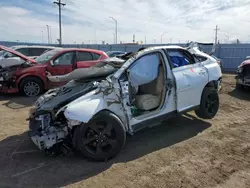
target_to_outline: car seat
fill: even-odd
[[[135,98],[135,104],[138,109],[143,110],[151,110],[158,107],[160,104],[163,90],[164,84],[164,69],[161,63],[159,66],[158,76],[156,79],[149,83],[139,86],[139,91]]]

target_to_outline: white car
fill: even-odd
[[[40,132],[30,136],[34,143],[42,150],[48,150],[65,141],[70,141],[76,149],[80,150],[85,157],[95,160],[105,160],[113,157],[118,154],[124,145],[126,140],[126,133],[133,134],[139,130],[148,127],[160,124],[164,120],[175,115],[189,111],[194,110],[198,117],[206,119],[210,119],[215,116],[219,108],[219,100],[218,89],[222,75],[220,67],[214,58],[203,52],[194,46],[186,49],[178,46],[160,46],[148,48],[139,52],[133,57],[126,61],[120,69],[106,79],[100,82],[96,82],[97,88],[87,93],[62,107],[55,113],[48,116],[49,112],[45,112],[46,106],[37,115],[36,122],[33,126]],[[62,91],[67,92],[71,91],[65,87]]]
[[[21,57],[15,53],[17,52],[18,54],[22,53],[21,54],[29,58],[34,59],[42,54],[46,51],[51,50],[56,48],[58,47],[46,46],[29,46],[24,45],[12,46],[8,48],[0,45],[0,68],[21,64],[23,63],[23,59],[19,58]]]

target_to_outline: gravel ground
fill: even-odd
[[[223,77],[223,87],[220,96],[220,109],[216,117],[212,120],[206,121],[199,119],[191,112],[181,117],[169,120],[158,126],[138,132],[133,137],[129,136],[126,145],[120,154],[112,160],[105,162],[91,162],[84,159],[77,155],[66,157],[61,156],[57,157],[49,157],[38,151],[28,138],[27,133],[27,124],[26,120],[29,109],[35,99],[20,97],[18,95],[4,96],[0,96],[0,175],[0,187],[84,187],[89,188],[94,187],[98,188],[103,187],[111,188],[112,187],[158,187],[181,187],[185,188],[192,187],[245,188],[250,187],[250,118],[249,114],[250,104],[250,91],[241,92],[234,89],[235,85],[234,75],[225,74]]]

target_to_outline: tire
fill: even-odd
[[[202,94],[200,106],[195,110],[196,115],[200,118],[207,119],[211,119],[217,114],[219,107],[219,100],[218,91],[215,89],[211,87],[205,87]]]
[[[39,78],[32,77],[29,77],[25,78],[20,82],[19,87],[21,93],[26,96],[30,97],[37,96],[42,93],[43,93],[44,90],[43,83]]]
[[[106,111],[101,111],[95,116],[86,124],[83,124],[76,128],[74,135],[73,141],[76,149],[80,151],[86,158],[97,161],[105,161],[112,158],[118,154],[121,150],[125,143],[126,139],[126,133],[123,125],[120,119],[114,114],[110,112]]]
[[[239,90],[244,90],[245,87],[243,85],[236,83],[236,89]]]

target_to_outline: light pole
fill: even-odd
[[[164,32],[161,36],[161,45],[162,43],[162,39],[163,35],[167,33],[168,32]]]
[[[42,43],[44,43],[43,36],[43,31],[41,31],[42,37]]]
[[[49,25],[45,25],[47,26],[48,40],[48,45],[50,42],[50,38]]]
[[[116,33],[113,33],[114,41],[114,45],[116,43],[115,34]]]
[[[115,39],[116,42],[115,43],[117,44],[117,20],[112,17],[108,17],[115,21],[115,29],[116,41]]]

